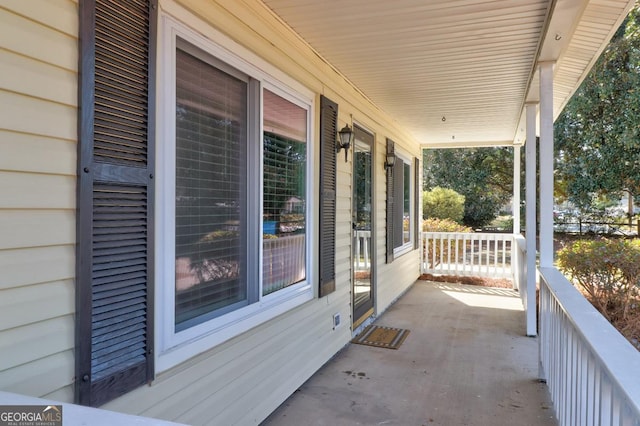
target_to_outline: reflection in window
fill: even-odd
[[[263,151],[263,296],[304,280],[306,276],[306,254],[305,243],[306,221],[306,198],[307,110],[265,89],[263,95],[264,122]]]
[[[410,226],[411,220],[411,181],[412,183],[411,174],[411,165],[402,161],[404,174],[403,185],[403,244],[409,243],[411,238]]]
[[[246,169],[247,83],[179,49],[176,60],[176,154],[175,245],[176,267],[175,328],[179,331],[225,313],[247,303],[245,214],[242,207],[245,203]]]
[[[411,163],[403,157],[397,156],[393,169],[393,236],[394,248],[398,249],[402,249],[412,242],[413,217],[411,196],[413,192],[413,184]]]

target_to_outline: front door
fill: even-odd
[[[372,151],[375,136],[354,125],[355,139],[353,155],[353,183],[352,187],[353,213],[352,225],[353,233],[352,253],[353,265],[352,293],[353,297],[353,321],[354,329],[373,313],[374,301],[373,244],[372,214],[374,213],[373,202],[373,158]]]

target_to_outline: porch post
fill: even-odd
[[[520,234],[520,219],[521,221],[520,209],[521,193],[520,195],[521,177],[521,163],[520,159],[521,155],[521,145],[514,145],[514,150],[513,187],[513,234],[515,235]]]
[[[540,267],[552,267],[554,262],[553,241],[553,199],[554,181],[553,177],[554,167],[553,102],[553,62],[541,62],[540,67]]]
[[[526,189],[526,216],[525,220],[526,240],[526,297],[525,301],[526,319],[526,332],[527,336],[536,336],[536,278],[537,274],[536,265],[537,254],[536,249],[537,224],[536,223],[536,205],[537,201],[536,190],[536,173],[537,169],[536,160],[536,131],[537,103],[526,103],[526,141],[525,150],[526,162],[525,169],[526,175],[525,179]]]

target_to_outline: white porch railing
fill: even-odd
[[[512,248],[514,244],[514,238],[513,234],[493,233],[466,233],[444,232],[422,232],[421,273],[474,276],[501,278],[513,278],[514,271],[512,267]]]
[[[541,373],[548,385],[560,425],[596,425],[600,426],[617,425],[640,425],[640,354],[571,284],[556,268],[540,268],[540,321],[539,338]]]
[[[370,254],[371,240],[371,231],[357,230],[354,233],[354,242],[355,248],[354,265],[355,271],[360,271],[369,270],[371,266],[370,264],[371,260]]]

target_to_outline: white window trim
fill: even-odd
[[[188,17],[189,27],[165,13],[160,13],[158,45],[157,123],[156,194],[155,210],[156,214],[155,301],[155,363],[156,373],[167,370],[238,335],[278,316],[314,298],[314,261],[316,253],[312,230],[316,221],[313,185],[315,181],[315,150],[313,140],[314,94],[270,64],[238,45],[232,46],[234,54],[227,48],[234,43],[198,18],[169,2],[169,7],[183,18]],[[177,37],[182,39],[261,82],[260,94],[265,88],[308,110],[307,125],[308,136],[307,163],[307,172],[306,280],[263,297],[260,283],[260,301],[179,332],[175,333],[175,121],[166,117],[175,117],[175,65]],[[260,176],[262,176],[262,144],[260,146]],[[262,208],[262,190],[260,189],[260,208]],[[262,271],[260,266],[259,276],[262,281]],[[262,119],[259,130],[262,135]],[[260,110],[262,118],[262,100]]]
[[[413,196],[414,192],[414,172],[415,174],[413,159],[409,154],[396,146],[395,151],[395,155],[404,163],[410,165],[410,190],[409,195],[410,202],[409,241],[398,247],[394,248],[394,257],[399,257],[414,250],[414,238],[415,220],[416,220],[414,211],[415,209],[415,201]]]

